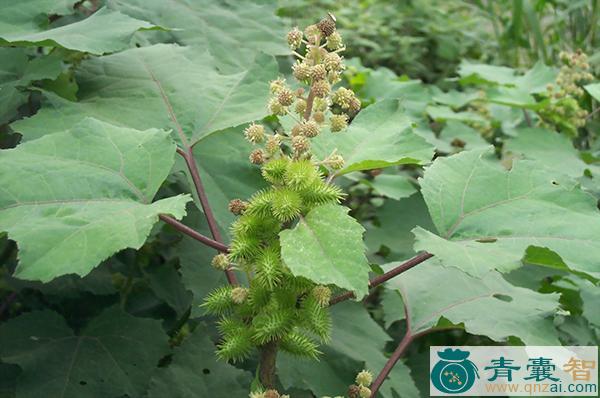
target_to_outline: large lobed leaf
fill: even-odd
[[[417,238],[415,249],[428,251],[436,255],[446,265],[460,268],[473,275],[484,275],[491,269],[508,271],[518,267],[527,249],[532,255],[527,261],[540,265],[556,267],[556,255],[550,255],[551,251],[555,251],[569,268],[596,276],[600,276],[600,255],[598,241],[600,234],[600,215],[594,198],[581,190],[574,181],[560,174],[555,174],[531,161],[515,161],[510,171],[504,170],[499,164],[484,159],[485,155],[490,153],[490,149],[479,149],[461,153],[444,159],[439,159],[426,170],[421,182],[422,191],[439,236],[420,228],[415,228],[414,233]]]
[[[423,139],[412,131],[412,124],[410,119],[404,111],[399,100],[384,100],[368,107],[359,113],[346,131],[336,133],[324,132],[313,140],[314,153],[322,159],[335,150],[344,157],[346,166],[337,174],[344,174],[354,171],[388,167],[403,164],[415,164],[420,165],[428,163],[433,156],[434,148]]]
[[[130,127],[142,130],[153,128],[171,129],[183,145],[191,145],[212,132],[235,126],[264,117],[267,113],[265,105],[269,94],[268,83],[277,73],[277,66],[273,58],[264,54],[257,57],[254,63],[237,73],[224,75],[215,68],[216,61],[209,53],[174,45],[159,44],[153,46],[128,50],[117,54],[91,59],[82,63],[78,69],[77,78],[80,89],[78,94],[79,102],[72,102],[53,95],[48,95],[49,101],[35,116],[12,124],[13,128],[24,135],[24,139],[31,139],[66,129],[88,116],[116,125]],[[62,117],[56,118],[58,112]]]
[[[552,318],[558,308],[558,294],[543,294],[524,288],[516,287],[505,281],[497,271],[491,271],[479,278],[473,277],[455,268],[446,268],[439,265],[434,260],[420,265],[387,283],[388,287],[398,290],[406,307],[411,334],[417,334],[449,326],[445,320],[455,325],[461,325],[469,333],[487,336],[496,341],[502,342],[513,336],[520,338],[526,345],[560,345],[553,324]],[[394,312],[386,312],[386,318],[403,319],[405,314],[401,307],[397,306]],[[390,269],[395,264],[389,264]],[[393,307],[387,306],[388,311]],[[435,288],[442,286],[446,288]]]
[[[277,2],[273,1],[225,0],[110,0],[108,4],[110,8],[115,9],[139,19],[150,21],[158,25],[172,28],[170,34],[177,43],[184,45],[190,45],[209,52],[217,61],[220,67],[229,72],[244,67],[253,60],[257,52],[264,52],[271,55],[286,55],[291,52],[285,44],[285,27],[282,20],[276,16]]]
[[[592,168],[581,159],[580,154],[574,147],[570,139],[566,135],[542,128],[524,128],[515,130],[517,137],[506,140],[503,150],[513,155],[520,156],[526,159],[535,160],[542,165],[559,174],[565,174],[573,178],[578,178],[583,176],[586,170]]]
[[[140,29],[156,29],[159,28],[145,21],[132,18],[119,12],[103,8],[89,17],[77,22],[47,30],[33,22],[42,10],[35,8],[39,6],[48,5],[46,0],[28,0],[26,5],[16,2],[16,6],[7,1],[0,5],[0,44],[15,46],[29,46],[38,47],[43,46],[64,48],[99,55],[122,50],[129,47],[132,36]],[[49,12],[57,8],[55,7],[45,8]]]
[[[163,331],[159,321],[133,317],[113,307],[92,320],[80,331],[75,333],[61,316],[49,310],[29,312],[10,320],[0,327],[0,357],[4,363],[18,364],[22,371],[17,383],[16,396],[20,398],[38,398],[43,396],[69,398],[81,398],[126,396],[138,397],[144,394],[149,379],[148,375],[156,366],[160,358],[168,352],[167,336]]]
[[[329,204],[315,208],[299,221],[294,229],[285,230],[280,233],[282,258],[284,262],[294,275],[305,277],[315,282],[323,284],[333,284],[339,287],[354,291],[358,300],[368,293],[368,278],[369,266],[365,257],[362,236],[364,229],[359,223],[347,214],[350,209],[337,205]]]
[[[140,248],[161,213],[171,214],[178,218],[183,217],[189,196],[183,195],[151,202],[159,187],[170,172],[174,161],[175,145],[167,132],[156,129],[141,131],[115,126],[92,119],[86,119],[69,131],[53,134],[0,153],[0,230],[6,231],[18,243],[20,262],[14,274],[20,278],[47,281],[64,274],[75,273],[83,276],[100,262],[115,252],[129,247]]]

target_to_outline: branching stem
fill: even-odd
[[[200,233],[177,220],[167,215],[159,215],[160,219],[164,222],[172,226],[179,231],[202,243],[219,251],[225,253],[229,250],[227,246],[223,244]]]
[[[213,213],[211,208],[200,176],[198,167],[194,157],[192,147],[187,147],[185,150],[177,147],[177,152],[182,156],[186,163],[196,190],[197,195],[202,207],[213,239],[218,243],[223,244],[223,240]],[[231,269],[226,269],[225,271],[228,282],[232,285],[236,285],[238,283],[235,275]]]
[[[424,252],[418,254],[415,256],[389,271],[370,280],[369,284],[369,288],[373,288],[387,281],[421,263],[434,256],[428,252]],[[332,298],[330,301],[330,306],[354,297],[356,297],[352,291],[347,292]]]

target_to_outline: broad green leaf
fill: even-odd
[[[516,86],[521,88],[531,94],[543,93],[547,91],[547,86],[555,81],[557,74],[557,69],[546,65],[541,61],[538,61],[533,68],[527,71],[524,75],[517,78],[514,83]]]
[[[489,102],[512,107],[531,109],[535,109],[537,105],[536,100],[529,94],[525,88],[519,86],[515,87],[507,87],[499,86],[497,87],[492,87],[487,90],[486,97]]]
[[[473,277],[455,268],[445,268],[436,263],[434,258],[404,273],[400,277],[390,280],[387,284],[389,288],[398,289],[407,308],[411,335],[422,333],[440,326],[440,322],[443,318],[457,325],[461,325],[469,333],[487,336],[498,342],[506,341],[510,336],[517,336],[527,345],[560,345],[553,324],[552,318],[558,308],[558,294],[543,294],[527,289],[514,286],[505,281],[499,273],[491,271],[479,278]],[[403,309],[398,307],[399,317],[404,317]]]
[[[387,342],[392,340],[369,315],[365,308],[360,303],[344,302],[331,308],[331,312],[333,324],[331,343],[323,349],[328,353],[328,357],[341,359],[318,364],[304,361],[285,359],[278,364],[279,375],[285,388],[299,385],[304,388],[310,389],[318,396],[328,395],[333,396],[344,395],[347,391],[348,385],[352,384],[357,373],[364,369],[368,369],[375,374],[379,373],[387,361],[384,351]],[[385,398],[393,398],[397,396],[410,398],[419,397],[419,393],[415,386],[410,374],[409,368],[400,360],[392,370],[389,377],[381,387],[379,395]],[[323,375],[350,375],[349,379],[329,383],[329,378]],[[344,390],[335,390],[341,386],[345,380],[345,386]],[[310,375],[315,377],[301,377],[301,375]]]
[[[471,63],[463,59],[459,67],[458,72],[464,82],[479,84],[484,83],[488,83],[504,85],[509,84],[514,84],[515,78],[515,73],[514,69],[502,66],[498,66],[482,64]]]
[[[378,194],[379,194],[395,200],[406,198],[417,192],[417,190],[407,176],[396,174],[382,174],[375,177],[372,181],[367,181]]]
[[[181,317],[189,308],[192,301],[192,293],[187,290],[183,283],[179,273],[172,264],[167,263],[153,268],[146,271],[146,275],[149,286],[156,297],[162,300],[166,303]]]
[[[37,58],[30,61],[25,49],[15,48],[0,48],[0,125],[7,123],[18,116],[18,108],[26,102],[30,94],[23,90],[34,80],[49,79],[55,79],[61,72],[61,61],[58,57],[48,56]]]
[[[185,214],[185,205],[190,196],[182,195],[151,202],[159,187],[169,173],[174,161],[175,145],[167,132],[159,130],[140,131],[111,125],[92,119],[87,119],[68,131],[54,134],[21,145],[14,149],[0,152],[0,230],[7,231],[10,238],[18,242],[20,261],[14,275],[23,279],[47,281],[64,274],[73,273],[84,276],[100,262],[115,252],[129,247],[140,248],[161,213],[170,214],[179,219]]]
[[[437,150],[447,153],[451,153],[463,149],[467,150],[489,146],[489,144],[481,135],[478,131],[458,121],[448,121],[440,133],[439,140],[446,144],[444,145],[438,145]]]
[[[27,140],[68,128],[88,115],[115,125],[131,127],[141,130],[152,128],[171,129],[180,142],[186,145],[192,145],[205,136],[213,132],[262,118],[268,113],[265,106],[269,94],[268,83],[277,74],[277,67],[273,58],[265,55],[258,56],[256,61],[237,73],[224,75],[215,68],[215,60],[211,55],[189,48],[161,44],[143,48],[129,50],[112,55],[91,59],[82,63],[78,69],[77,78],[80,87],[78,95],[80,102],[71,102],[56,96],[48,95],[49,101],[35,116],[12,124],[13,128],[24,135]],[[58,112],[62,117],[56,118]]]
[[[510,171],[504,170],[499,164],[483,159],[490,152],[489,148],[462,152],[446,159],[438,158],[434,164],[426,170],[421,182],[422,191],[439,236],[420,228],[413,230],[417,238],[415,249],[429,251],[441,259],[444,265],[458,267],[473,275],[484,275],[491,269],[509,271],[520,266],[522,258],[529,247],[545,248],[555,252],[570,269],[600,276],[599,251],[600,215],[594,198],[580,189],[574,181],[560,174],[553,174],[535,162],[527,161],[515,161]],[[556,266],[552,256],[536,256],[537,265]]]
[[[573,146],[571,141],[566,135],[542,128],[525,128],[516,130],[518,134],[517,137],[506,140],[503,149],[506,153],[522,157],[528,159],[535,160],[549,169],[558,173],[562,173],[574,178],[582,177],[585,170],[590,167],[581,159],[579,153]]]
[[[176,42],[185,45],[191,45],[210,52],[220,64],[229,70],[237,70],[240,66],[244,67],[254,59],[256,53],[260,51],[272,55],[288,55],[290,51],[286,44],[286,32],[283,20],[275,16],[277,5],[275,1],[262,1],[258,3],[254,1],[242,0],[233,1],[215,0],[108,0],[109,8],[115,9],[139,19],[150,21],[155,24],[172,28],[170,34]]]
[[[76,0],[22,0],[17,2],[3,1],[0,6],[0,32],[8,32],[11,34],[18,34],[40,30],[44,29],[48,22],[47,15],[66,15],[74,12],[72,7]]]
[[[447,92],[443,92],[438,89],[436,93],[433,95],[432,99],[436,102],[440,104],[449,106],[455,109],[462,108],[470,102],[479,98],[479,93],[475,91],[467,92],[461,92],[453,90]],[[434,88],[438,88],[435,85]]]
[[[282,258],[284,262],[294,275],[305,277],[317,283],[326,284],[332,284],[355,292],[357,299],[362,298],[368,291],[368,280],[369,266],[365,257],[362,236],[364,229],[359,223],[347,214],[350,209],[337,205],[330,204],[317,207],[304,216],[293,229],[285,230],[280,233]]]
[[[0,44],[15,46],[34,46],[61,47],[73,50],[99,55],[128,48],[131,39],[134,33],[141,29],[153,29],[158,28],[147,22],[132,18],[119,12],[103,8],[81,21],[47,30],[43,30],[33,25],[28,21],[19,21],[18,16],[22,11],[20,7],[9,6],[7,10],[0,5]]]
[[[388,200],[380,207],[375,210],[376,224],[367,226],[365,237],[365,241],[369,250],[369,255],[372,256],[377,252],[388,261],[404,260],[411,257],[415,254],[413,247],[415,240],[411,230],[417,226],[429,229],[433,229],[434,227],[427,210],[424,200],[420,194],[417,194],[399,201],[392,201]]]
[[[80,331],[75,333],[61,316],[49,310],[29,312],[0,325],[0,357],[3,362],[19,365],[23,371],[18,380],[16,398],[38,398],[43,396],[71,398],[128,396],[137,397],[142,396],[146,390],[150,372],[155,368],[160,358],[168,352],[167,336],[163,331],[159,321],[132,317],[116,308],[110,308],[92,320]]]
[[[480,115],[474,112],[467,111],[461,112],[457,112],[453,111],[450,107],[444,106],[432,106],[427,106],[426,110],[427,114],[435,121],[450,121],[473,122],[485,122],[485,119]]]
[[[171,363],[166,367],[157,370],[150,381],[148,398],[191,398],[217,396],[243,397],[247,395],[252,381],[252,374],[234,367],[222,361],[218,361],[215,356],[215,346],[209,337],[208,329],[204,324],[200,324],[181,346],[175,349]]]
[[[585,89],[595,100],[600,101],[600,83],[594,83],[596,84],[591,84],[584,86]]]
[[[399,100],[384,100],[368,107],[359,113],[347,130],[336,133],[325,131],[313,140],[313,152],[319,157],[324,158],[337,149],[337,153],[342,155],[346,166],[337,174],[345,174],[353,171],[387,167],[402,164],[416,164],[420,165],[428,163],[433,156],[433,148],[422,138],[416,135],[412,130],[410,120],[403,111]]]

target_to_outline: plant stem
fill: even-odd
[[[369,284],[369,288],[373,288],[387,281],[434,256],[426,251],[418,254],[412,258],[389,271],[370,280]],[[346,300],[355,297],[354,292],[350,291],[332,298],[329,304],[330,306]]]
[[[271,341],[260,347],[259,374],[259,378],[261,383],[263,387],[267,389],[271,389],[275,387],[276,369],[277,343],[276,341]]]
[[[214,240],[222,244],[223,240],[221,235],[215,218],[211,208],[200,176],[198,167],[194,157],[192,147],[187,147],[186,151],[178,147],[177,152],[184,158],[196,190],[197,195],[202,207],[210,230]],[[235,275],[232,270],[229,268],[224,271],[228,280],[229,284],[234,285],[238,283]]]
[[[532,121],[529,114],[526,109],[523,109],[523,113],[528,127],[533,127],[532,122]]]
[[[408,329],[403,338],[400,342],[396,349],[385,365],[371,386],[371,398],[376,397],[378,391],[385,380],[397,362],[401,357],[412,342],[415,336],[412,335]]]
[[[172,226],[179,231],[202,243],[219,251],[225,253],[227,253],[229,250],[227,246],[202,234],[182,223],[171,217],[167,215],[161,214],[160,219],[166,223]]]
[[[308,95],[306,102],[306,109],[304,114],[304,118],[307,122],[309,120],[312,112],[312,109],[315,95],[314,94],[313,90],[311,89]]]

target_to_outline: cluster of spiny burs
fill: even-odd
[[[300,84],[309,87],[292,89],[282,78],[272,81],[270,89],[273,96],[268,105],[271,113],[281,118],[287,117],[296,122],[289,133],[277,128],[277,133],[267,133],[264,125],[252,124],[244,132],[246,140],[259,147],[250,154],[250,162],[261,166],[262,175],[270,187],[255,193],[248,202],[237,199],[230,202],[229,210],[240,217],[231,226],[232,240],[229,253],[217,255],[212,264],[219,269],[233,268],[247,274],[248,286],[220,286],[206,297],[203,306],[208,313],[219,316],[218,328],[222,337],[217,349],[218,356],[224,360],[239,361],[251,355],[255,348],[264,349],[269,345],[298,356],[317,358],[320,353],[318,349],[320,343],[329,340],[331,322],[328,307],[331,291],[329,287],[317,284],[303,277],[294,276],[282,261],[279,234],[282,229],[289,228],[301,217],[317,206],[340,202],[344,192],[324,179],[323,171],[331,172],[343,166],[343,159],[335,152],[318,162],[311,154],[309,141],[328,126],[329,131],[322,134],[337,134],[346,128],[348,121],[360,108],[360,102],[352,91],[342,88],[333,91],[331,86],[339,81],[344,65],[339,53],[343,48],[341,38],[335,27],[334,17],[327,17],[315,25],[309,26],[303,33],[296,28],[289,32],[287,39],[290,46],[299,60],[293,67],[293,74]]]
[[[547,85],[548,97],[543,108],[538,112],[541,118],[542,125],[545,125],[567,133],[572,136],[577,136],[577,129],[584,126],[587,120],[588,112],[580,106],[580,101],[584,97],[585,92],[582,87],[585,83],[594,79],[594,77],[589,71],[590,67],[587,59],[587,55],[580,50],[573,53],[561,52],[559,58],[563,64],[557,77],[555,85],[551,84]]]

